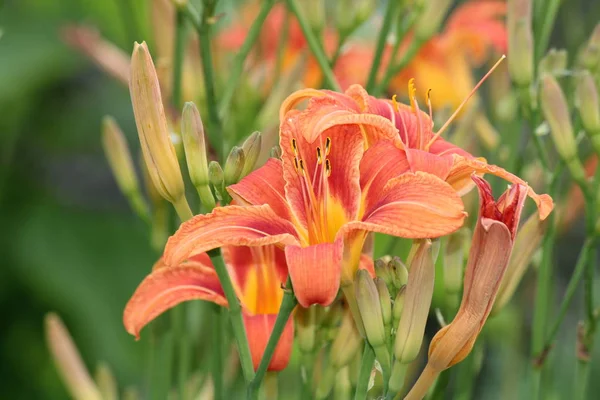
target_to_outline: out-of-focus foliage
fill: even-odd
[[[133,290],[146,274],[156,257],[150,247],[145,227],[134,215],[117,189],[102,152],[100,134],[102,115],[115,115],[134,149],[136,134],[128,91],[63,44],[60,38],[60,27],[69,22],[87,22],[97,27],[105,37],[130,52],[133,40],[147,39],[147,12],[144,0],[66,1],[44,0],[0,0],[0,133],[0,316],[0,398],[62,399],[66,393],[49,356],[43,337],[43,315],[54,309],[63,317],[91,371],[101,359],[111,365],[122,387],[142,383],[146,373],[144,359],[148,338],[136,343],[124,330],[121,320],[123,308]],[[488,348],[476,348],[471,358],[485,351],[489,361],[482,373],[475,393],[496,394],[493,398],[512,398],[518,388],[504,386],[503,377],[514,375],[510,382],[525,381],[518,378],[528,370],[528,342],[522,334],[529,326],[515,328],[513,321],[521,321],[519,303],[532,304],[534,283],[527,279],[511,307],[499,317],[490,320],[484,332],[490,339]],[[575,44],[582,43],[600,17],[600,4],[592,0],[563,1],[552,43],[575,54]],[[553,355],[557,369],[552,372],[557,394],[562,398],[571,392],[574,364],[573,347],[577,315],[567,316]],[[563,287],[576,260],[570,243],[580,241],[580,226],[561,237],[559,287]],[[134,24],[130,23],[121,6],[128,1],[135,7]],[[600,375],[600,357],[596,354],[591,377]],[[592,379],[589,393],[600,392],[600,381]]]

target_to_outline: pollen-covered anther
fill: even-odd
[[[397,99],[397,95],[395,93],[392,97],[392,102],[393,108],[395,112],[399,112],[399,107]]]
[[[299,169],[301,174],[304,175],[306,171],[305,170],[304,162],[303,159],[299,159]]]
[[[298,154],[297,147],[297,142],[295,138],[294,137],[291,141],[291,145],[293,153],[296,156]]]
[[[325,162],[325,167],[326,175],[328,178],[331,174],[332,170],[331,163],[329,159],[326,159]]]
[[[294,157],[294,162],[295,170],[298,171],[299,169],[299,162],[297,157]]]
[[[320,147],[318,147],[316,148],[317,156],[317,164],[322,164],[322,152]]]
[[[325,154],[326,156],[330,154],[332,141],[330,137],[327,137],[326,139],[325,150]]]

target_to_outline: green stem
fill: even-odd
[[[223,312],[222,307],[215,304],[212,305],[212,321],[213,349],[212,372],[214,391],[214,400],[220,400],[224,399],[224,393],[223,372],[224,374],[223,361],[224,356],[223,347],[223,332],[222,320]]]
[[[580,360],[577,364],[576,369],[576,378],[574,388],[574,400],[587,400],[587,390],[589,379],[590,365],[589,361],[584,361]]]
[[[377,96],[382,93],[389,85],[392,79],[400,72],[410,63],[422,46],[423,42],[415,39],[410,43],[409,47],[403,54],[398,64],[392,67],[388,68],[384,77],[379,85],[378,85],[373,94]]]
[[[237,298],[227,270],[219,251],[215,249],[209,253],[228,303],[229,309],[228,314],[236,342],[241,363],[242,370],[246,383],[248,384],[254,379],[254,371],[253,364],[242,316],[242,311],[241,306]]]
[[[177,381],[178,385],[179,397],[185,400],[185,383],[187,378],[181,368],[182,356],[184,344],[184,334],[185,316],[184,309],[185,305],[182,304],[172,310],[171,317],[171,323],[173,334],[173,348],[174,350],[172,354],[173,358],[178,358]],[[175,351],[176,348],[179,352]]]
[[[367,343],[365,343],[365,347],[363,353],[361,361],[361,368],[360,368],[354,400],[364,400],[367,398],[368,386],[369,382],[374,361],[375,361],[375,354],[371,346]]]
[[[244,42],[234,58],[231,69],[228,73],[228,78],[227,85],[224,90],[223,95],[219,104],[219,115],[222,119],[226,116],[243,72],[244,63],[259,36],[265,21],[276,0],[264,0],[262,4],[261,8],[250,28]]]
[[[271,361],[273,355],[280,338],[292,312],[298,303],[293,291],[291,280],[288,278],[284,295],[275,323],[268,342],[253,380],[250,383],[248,387],[248,399],[253,399],[257,398],[258,392],[263,378]]]
[[[179,8],[176,10],[175,19],[176,27],[175,32],[173,62],[173,81],[172,98],[171,100],[174,107],[178,110],[180,110],[182,106],[182,79],[183,63],[185,51],[186,36],[185,13],[183,9]]]
[[[181,221],[181,222],[185,222],[193,217],[193,214],[185,196],[185,195],[179,199],[172,203]]]
[[[398,8],[400,1],[395,1],[389,0],[381,29],[379,33],[376,45],[374,57],[372,62],[367,81],[366,88],[367,92],[370,92],[375,89],[377,73],[379,69],[388,35]]]
[[[298,5],[297,0],[286,0],[290,12],[295,15],[311,50],[323,73],[325,81],[329,87],[336,91],[342,91],[336,79],[330,66],[329,61],[304,15],[302,13]]]
[[[565,294],[560,305],[557,317],[553,324],[549,334],[546,339],[545,344],[536,355],[539,361],[543,363],[544,359],[539,359],[539,357],[545,357],[555,339],[559,329],[578,287],[580,281],[583,276],[587,266],[589,265],[589,259],[593,249],[594,243],[594,239],[588,238],[581,249],[578,258],[575,268],[567,286]]]
[[[551,33],[556,17],[557,12],[561,2],[560,0],[548,0],[544,2],[546,6],[538,19],[538,22],[541,18],[541,24],[536,27],[535,42],[535,64],[536,66],[541,59],[543,54],[547,49]]]

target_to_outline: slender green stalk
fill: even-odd
[[[577,364],[576,369],[576,375],[574,387],[574,400],[587,400],[587,390],[589,379],[590,365],[590,361],[584,361],[580,360]]]
[[[365,345],[361,361],[361,366],[360,368],[354,400],[364,400],[367,398],[368,386],[369,382],[374,361],[375,361],[375,354],[371,346],[366,342]]]
[[[376,96],[382,93],[389,85],[392,79],[408,65],[412,60],[420,49],[424,42],[415,39],[410,43],[409,47],[403,54],[398,64],[392,67],[388,68],[384,77],[381,82],[374,91],[374,95]]]
[[[298,5],[297,0],[285,0],[291,13],[295,15],[302,30],[306,40],[311,50],[323,73],[325,81],[329,87],[336,91],[342,91],[336,79],[330,66],[329,61],[324,51],[305,17],[302,13]]]
[[[534,56],[535,64],[536,66],[541,59],[548,46],[550,36],[556,17],[557,12],[561,2],[561,0],[548,0],[544,2],[545,6],[542,13],[539,14],[540,18],[537,20],[541,23],[536,27]]]
[[[559,307],[559,311],[546,339],[544,345],[536,355],[545,357],[547,352],[550,348],[555,339],[559,329],[578,287],[580,281],[589,263],[590,256],[594,246],[594,239],[588,238],[584,243],[584,244],[580,251],[576,265],[567,286],[565,294]],[[543,362],[543,359],[538,360],[539,362]]]
[[[223,95],[219,104],[219,117],[224,118],[228,111],[241,77],[243,71],[244,63],[259,36],[265,20],[274,4],[276,0],[264,0],[260,10],[249,30],[244,42],[234,58],[231,69],[228,73],[228,78],[227,85],[224,90]]]
[[[298,303],[293,291],[291,280],[288,278],[284,295],[275,323],[268,342],[253,380],[250,383],[248,387],[248,399],[256,399],[258,394],[258,390],[260,386],[271,360],[276,347],[292,312]]]
[[[370,92],[375,89],[377,73],[379,69],[388,35],[398,8],[400,1],[395,1],[389,0],[381,29],[379,33],[376,45],[374,57],[372,62],[367,81],[366,88],[367,92]]]
[[[244,378],[248,385],[254,378],[254,370],[250,350],[247,339],[245,328],[243,322],[241,306],[237,298],[228,273],[222,258],[218,250],[209,251],[210,256],[229,306],[229,317],[232,328],[238,349]]]
[[[184,314],[182,320],[183,330],[178,338],[179,342],[178,371],[178,383],[179,397],[182,399],[188,399],[187,390],[187,384],[189,376],[191,359],[191,343],[189,334],[185,328],[185,323],[186,321]],[[181,306],[187,306],[187,304]]]
[[[174,52],[173,57],[173,81],[172,98],[171,100],[174,107],[178,110],[180,110],[182,106],[182,74],[186,40],[186,36],[185,13],[183,9],[177,8],[175,15],[175,21],[176,25],[175,34]]]
[[[223,329],[222,320],[223,312],[222,307],[216,305],[212,305],[212,332],[213,338],[212,349],[213,353],[212,368],[212,372],[214,391],[214,400],[222,400],[224,399],[223,364],[224,355],[223,338]]]

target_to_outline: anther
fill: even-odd
[[[304,162],[301,158],[299,161],[299,167],[300,171],[304,174],[305,173]]]
[[[322,157],[321,148],[319,147],[316,148],[317,156],[317,163],[320,164],[322,163]]]
[[[396,111],[394,112],[399,112],[399,106],[397,100],[397,96],[395,93],[392,97],[392,101],[393,109]]]
[[[326,138],[325,151],[325,155],[328,156],[331,150],[331,142],[332,142],[330,137],[328,137]]]
[[[294,162],[295,170],[298,171],[299,167],[299,165],[297,157],[294,157]]]
[[[297,143],[295,138],[293,138],[291,142],[291,144],[294,155],[297,155]]]
[[[326,159],[325,161],[325,165],[326,175],[328,178],[331,174],[332,170],[331,163],[329,159]]]

